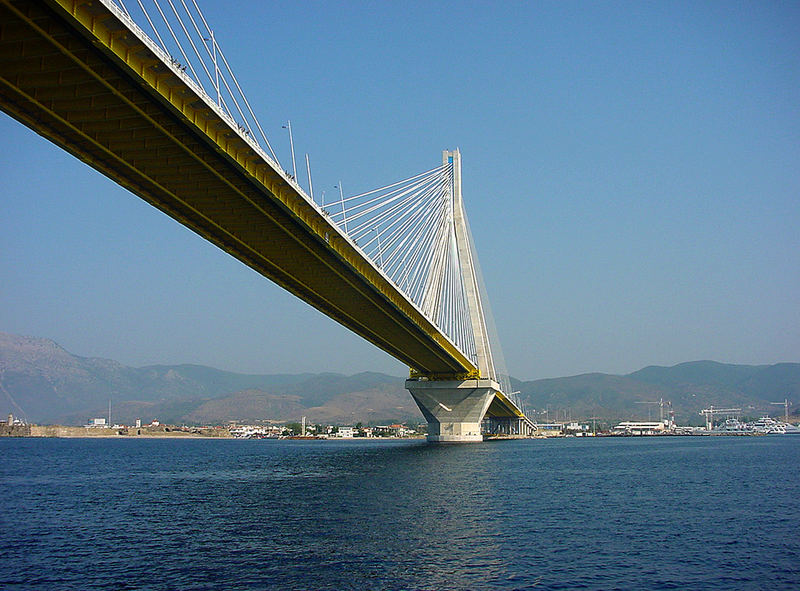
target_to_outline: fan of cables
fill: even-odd
[[[453,217],[453,164],[444,165],[384,187],[342,199],[324,207],[331,218],[411,301],[415,303],[430,320],[470,359],[476,361],[475,344],[460,264]]]

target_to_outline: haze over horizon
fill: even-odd
[[[381,186],[439,165],[442,149],[462,149],[465,202],[510,374],[525,380],[595,372],[626,374],[648,366],[707,359],[728,363],[763,364],[798,361],[800,326],[800,5],[794,3],[577,4],[549,2],[492,5],[445,3],[327,5],[303,2],[273,6],[253,3],[233,14],[226,2],[201,4],[284,166],[291,160],[283,124],[291,118],[297,155],[310,154],[316,196],[333,195],[340,180],[348,194]],[[405,367],[5,115],[0,115],[0,275],[0,331],[51,339],[76,355],[111,358],[127,365],[195,363],[245,374],[378,371],[402,377]]]
[[[26,341],[30,339],[34,343],[34,347],[31,351],[36,350],[36,342],[51,342],[62,349],[70,356],[120,363],[124,368],[141,369],[152,367],[160,367],[165,368],[183,366],[205,367],[234,374],[255,375],[284,375],[276,373],[240,372],[224,367],[187,362],[178,362],[172,363],[158,362],[142,365],[130,365],[103,354],[88,356],[80,355],[70,350],[54,340],[47,337],[9,333],[0,330],[0,349],[4,345],[10,345],[12,350],[16,350],[18,340]],[[532,380],[511,375],[516,380],[523,382],[541,380],[577,377],[593,374],[615,376],[624,376],[657,367],[670,369],[701,364],[719,364],[734,367],[774,367],[778,365],[791,365],[800,364],[798,360],[770,363],[772,364],[734,364],[716,360],[704,359],[688,360],[669,365],[655,364],[640,367],[630,371],[617,373],[611,372],[594,371],[580,372],[576,374],[567,374],[560,376],[543,376]],[[398,373],[389,371],[380,371],[373,369],[363,369],[351,373],[347,372],[326,372],[309,370],[293,373],[283,373],[287,375],[298,375],[302,374],[319,375],[326,373],[334,373],[349,376],[366,373],[382,374],[403,379],[407,376],[407,372]],[[39,362],[31,357],[32,365],[36,366]]]

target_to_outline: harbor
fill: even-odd
[[[609,430],[590,429],[588,423],[571,422],[567,423],[547,423],[538,425],[537,437],[603,436],[608,437],[652,436],[755,436],[800,434],[800,424],[794,424],[789,421],[788,410],[788,401],[779,404],[785,404],[787,409],[783,421],[767,415],[754,420],[741,420],[741,408],[716,408],[712,406],[699,412],[705,419],[705,426],[683,426],[676,424],[671,408],[667,418],[662,417],[657,421],[621,421]],[[715,421],[715,417],[721,415],[722,419]],[[668,403],[662,402],[662,409]]]

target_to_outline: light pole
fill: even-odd
[[[381,269],[383,265],[382,256],[382,255],[379,230],[376,227],[372,229],[375,231],[377,240],[378,256],[378,264]]]
[[[312,182],[310,164],[309,155],[305,153],[305,156],[307,171],[309,187],[310,196],[312,201],[314,201],[313,186]]]
[[[333,188],[338,188],[340,195],[340,199],[343,222],[343,225],[345,233],[348,233],[345,206],[342,186],[342,182],[340,181],[338,182],[340,183]]]
[[[290,147],[292,159],[293,171],[293,180],[296,180],[297,173],[296,172],[296,167],[295,154],[294,150],[292,129],[290,120],[287,120],[287,125],[281,127],[288,130],[289,137],[290,141]]]

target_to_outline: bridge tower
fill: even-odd
[[[450,376],[432,375],[414,375],[406,382],[406,386],[428,422],[428,441],[441,443],[482,441],[481,424],[497,394],[502,392],[495,370],[494,361],[481,298],[481,290],[469,231],[463,207],[461,187],[461,153],[457,150],[443,152],[443,164],[453,166],[452,185],[451,189],[453,226],[460,269],[469,312],[471,327],[474,334],[478,371],[473,375]]]
[[[500,376],[501,354],[490,334],[491,318],[462,202],[460,152],[444,151],[442,166],[386,187],[340,200],[339,211],[322,208],[278,162],[263,132],[262,138],[272,157],[256,139],[254,130],[262,131],[237,82],[230,101],[220,94],[235,80],[223,56],[227,74],[218,66],[219,46],[209,27],[214,61],[195,68],[168,23],[176,47],[150,39],[121,2],[74,0],[0,0],[0,109],[21,122],[315,308],[414,369],[406,385],[429,423],[430,442],[480,441],[484,416],[489,428],[512,436],[534,428]],[[186,28],[181,26],[191,45],[207,43],[206,34],[198,29],[195,42]],[[177,49],[189,64],[178,64],[171,51]],[[185,3],[188,18],[195,20]]]

